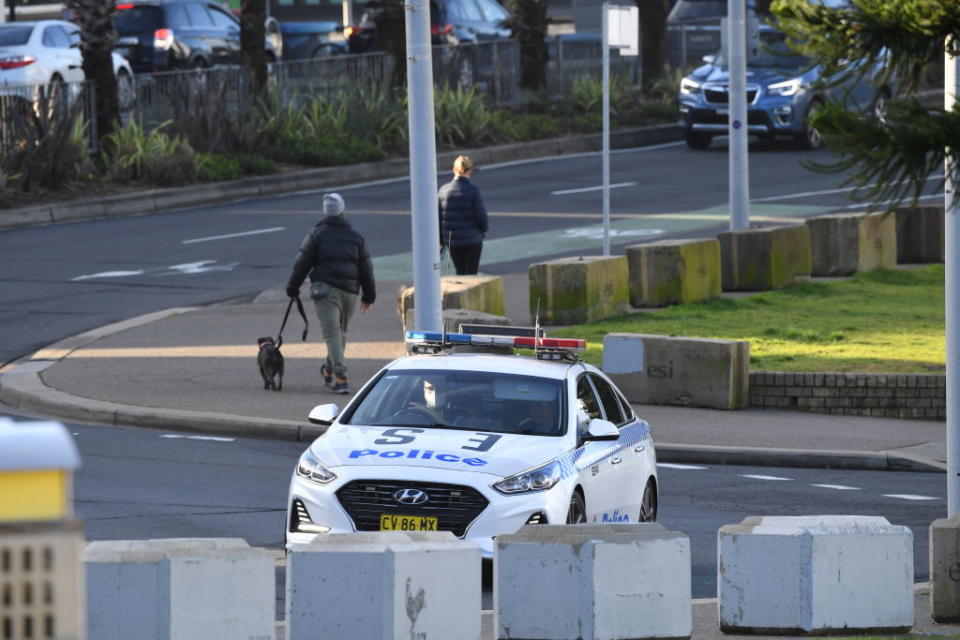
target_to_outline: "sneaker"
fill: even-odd
[[[329,367],[325,364],[321,366],[321,373],[323,377],[325,387],[330,388],[334,387],[333,377],[332,373]]]
[[[352,393],[351,392],[348,385],[348,381],[344,378],[338,378],[335,383],[330,389],[331,393],[344,395]]]

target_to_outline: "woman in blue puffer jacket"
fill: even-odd
[[[460,154],[455,160],[453,166],[454,178],[440,188],[438,194],[441,251],[448,249],[458,275],[475,275],[478,271],[483,239],[488,227],[488,215],[478,189],[469,180],[474,167],[470,157]]]

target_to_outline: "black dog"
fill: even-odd
[[[258,339],[259,350],[257,361],[261,375],[264,381],[264,389],[279,391],[282,389],[282,384],[284,369],[284,359],[280,349],[280,343],[275,344],[271,337],[263,337]],[[278,378],[278,382],[275,382],[275,378]]]

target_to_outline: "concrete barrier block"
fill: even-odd
[[[932,523],[929,533],[929,558],[931,593],[931,613],[934,620],[939,623],[960,623],[960,516],[948,519],[939,519]]]
[[[812,268],[812,253],[809,228],[805,225],[790,225],[792,226],[725,231],[717,236],[721,247],[722,287],[725,292],[739,290],[758,291],[782,288],[792,283],[799,277],[810,276]]]
[[[539,303],[540,324],[552,326],[587,323],[625,312],[629,307],[628,269],[626,257],[580,256],[532,264],[529,268],[531,324],[534,323]]]
[[[635,307],[656,307],[697,301],[721,296],[721,266],[719,241],[715,239],[684,239],[661,241],[627,247],[625,252],[628,263],[629,275],[630,304]]]
[[[344,640],[399,640],[445,638],[481,640],[481,555],[477,545],[456,539],[451,532],[373,532],[326,536],[312,544],[295,547],[288,556],[286,580],[286,640],[314,640],[321,638]]]
[[[735,409],[747,406],[749,402],[749,342],[663,336],[650,334],[610,333],[605,336],[602,369],[617,385],[632,403],[709,407],[723,409]]]
[[[449,333],[459,332],[461,325],[474,324],[501,326],[512,326],[512,321],[507,317],[466,309],[448,309],[443,311],[444,330]],[[486,353],[506,355],[512,355],[516,352],[512,347],[469,345],[459,345],[452,348],[454,353]]]
[[[892,525],[883,517],[861,516],[801,516],[797,517],[749,517],[740,524],[723,526],[718,532],[718,605],[721,630],[726,633],[810,634],[819,635],[835,632],[902,633],[914,625],[913,568],[913,540],[910,528]]]
[[[275,633],[275,572],[273,554],[264,549],[251,548],[240,539],[169,539],[171,540],[105,541],[89,543],[84,553],[87,591],[87,637],[99,640],[187,640],[198,638],[209,640],[273,640]]]
[[[807,219],[806,224],[810,230],[812,253],[812,276],[828,276],[849,275],[859,271],[867,271],[878,268],[892,269],[896,267],[896,217],[886,213],[845,213],[820,216]]]
[[[497,537],[495,555],[494,605],[498,620],[498,638],[503,639],[573,640],[582,638],[596,640],[656,638],[690,638],[692,627],[691,575],[690,543],[686,534],[670,531],[656,523],[607,525],[588,524],[567,526],[535,525],[522,527],[517,533]]]
[[[945,211],[944,202],[935,205],[899,207],[895,209],[897,241],[897,262],[904,264],[927,263],[941,263],[945,261]]]
[[[497,276],[478,275],[474,276],[442,276],[441,281],[442,310],[458,309],[478,311],[502,317],[505,309],[502,277]],[[408,287],[402,291],[397,304],[405,331],[414,329],[415,287]]]

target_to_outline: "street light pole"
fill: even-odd
[[[414,317],[416,329],[422,331],[441,331],[443,327],[441,306],[439,224],[437,198],[437,171],[436,156],[429,0],[404,0],[407,61],[409,142],[411,197],[411,215],[415,290]]]
[[[609,177],[610,170],[609,157],[609,140],[610,130],[609,107],[610,102],[609,53],[609,26],[610,28],[609,3],[602,3],[602,10],[602,210],[603,232],[603,256],[610,256],[610,200]]]
[[[960,185],[960,167],[957,162],[951,163],[948,153],[945,168],[945,200],[946,324],[946,386],[947,416],[946,427],[948,484],[947,489],[948,517],[960,516],[960,405],[960,332],[960,233],[960,200],[957,196],[957,189]],[[960,96],[960,58],[945,53],[945,107],[948,111],[958,104]],[[959,149],[950,149],[948,152],[959,153]]]
[[[727,55],[729,86],[728,100],[729,108],[729,173],[730,227],[731,231],[749,228],[749,177],[746,84],[746,15],[745,0],[728,0],[728,20]]]

